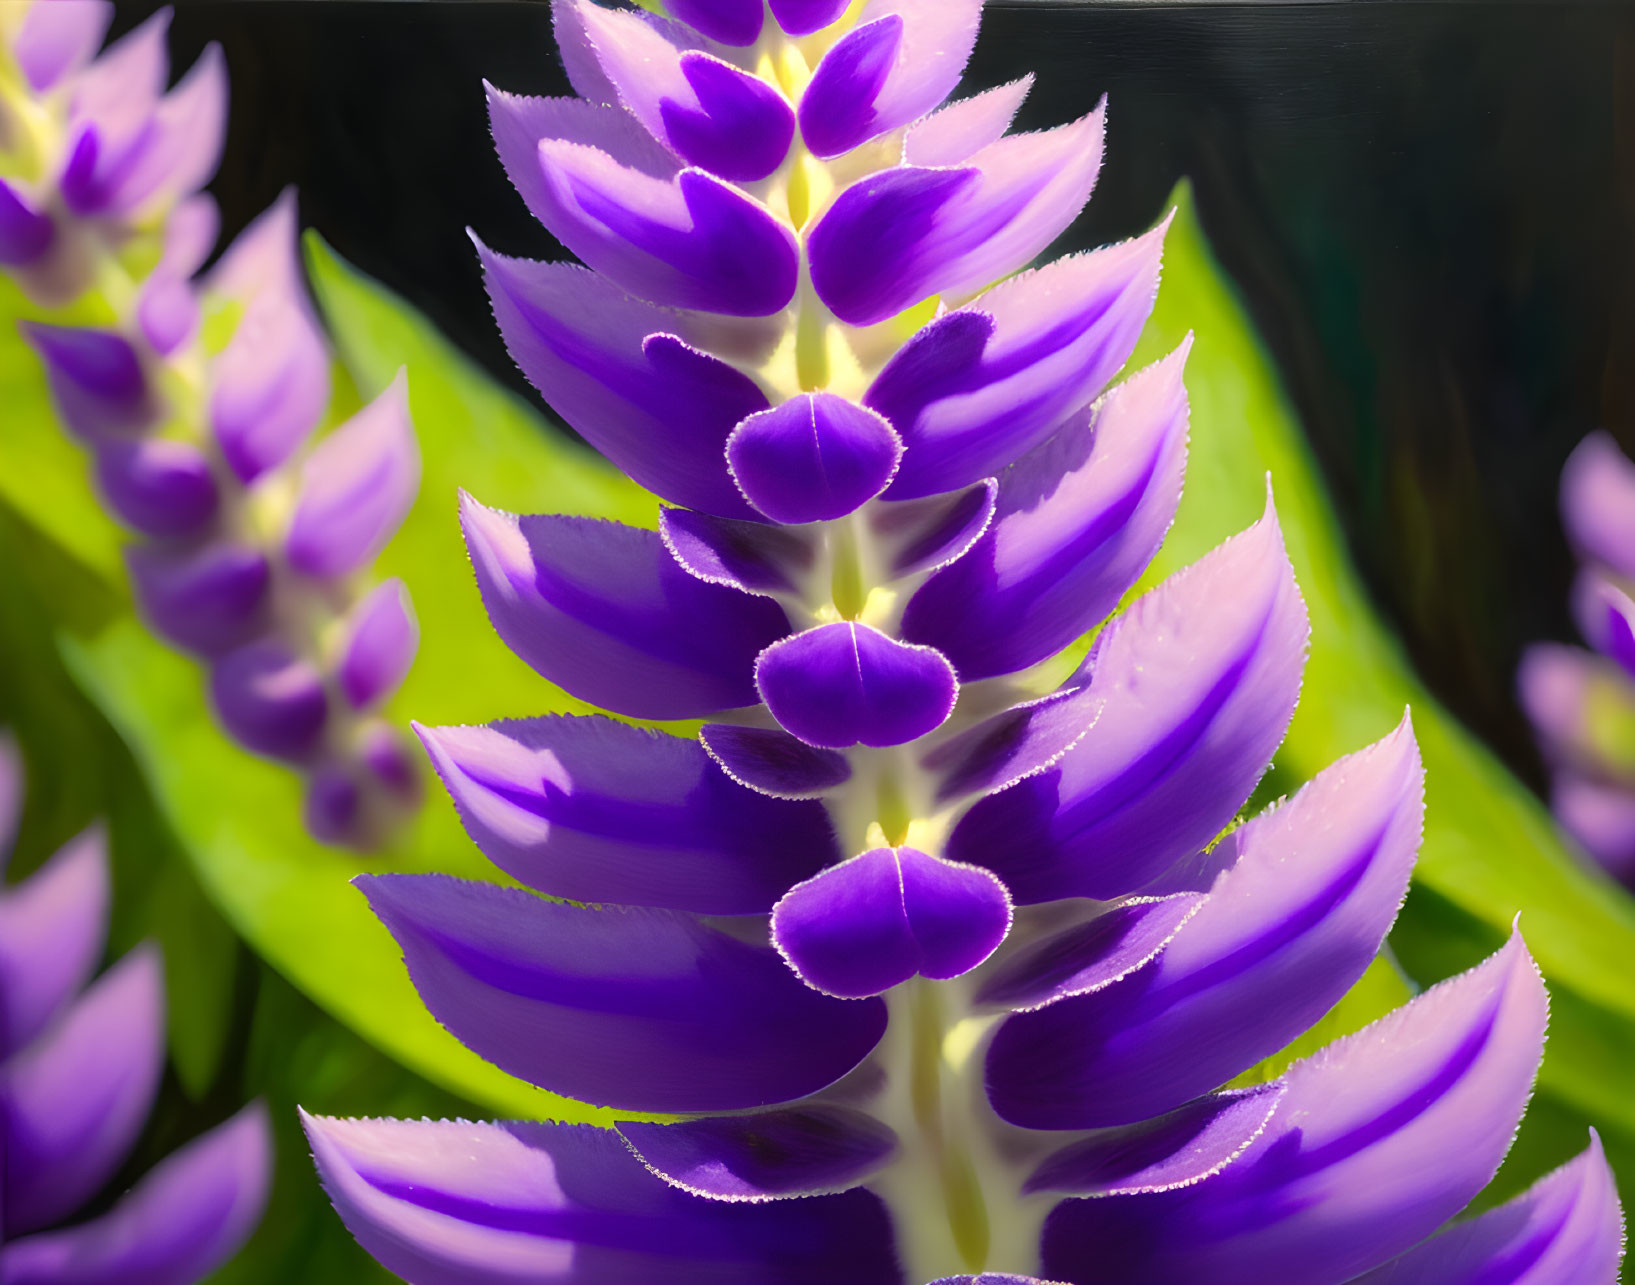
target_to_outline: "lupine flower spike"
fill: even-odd
[[[102,1215],[76,1225],[60,1226],[106,1187],[138,1139],[158,1086],[165,1049],[161,956],[151,944],[139,946],[92,981],[104,948],[110,884],[102,831],[93,829],[68,844],[40,870],[18,885],[0,885],[0,1137],[5,1157],[0,1176],[0,1280],[6,1285],[189,1285],[206,1277],[238,1250],[260,1220],[270,1176],[271,1142],[265,1107],[257,1102],[167,1158]],[[0,740],[0,876],[4,873],[21,792],[21,769],[13,744]]]
[[[978,0],[670,0],[670,19],[560,0],[555,22],[578,100],[489,95],[498,153],[528,207],[585,265],[517,262],[479,246],[496,317],[516,361],[575,430],[670,504],[657,533],[579,519],[461,509],[473,566],[495,629],[543,677],[633,720],[703,719],[696,742],[592,716],[420,730],[471,836],[500,868],[538,893],[427,875],[360,879],[430,1010],[470,1048],[535,1085],[649,1120],[610,1131],[556,1125],[308,1119],[316,1161],[339,1213],[381,1263],[416,1285],[551,1281],[588,1285],[923,1285],[927,1282],[1391,1282],[1611,1284],[1621,1249],[1618,1204],[1597,1147],[1499,1214],[1436,1234],[1496,1172],[1528,1097],[1544,1040],[1546,994],[1519,935],[1485,963],[1267,1083],[1224,1088],[1321,1018],[1370,965],[1402,899],[1421,834],[1422,766],[1408,720],[1247,824],[1230,828],[1282,738],[1298,695],[1308,623],[1270,500],[1260,521],[1111,617],[1163,538],[1180,495],[1187,426],[1183,349],[1115,385],[1153,302],[1164,230],[1024,272],[1087,201],[1100,164],[1104,110],[1044,133],[1006,134],[1027,80],[945,105],[977,36]]]
[[[367,845],[418,795],[413,758],[375,711],[404,678],[418,644],[415,620],[402,582],[369,583],[366,571],[406,513],[418,486],[418,458],[402,377],[353,418],[314,441],[330,397],[329,355],[299,274],[294,197],[288,194],[237,239],[205,276],[195,277],[216,240],[216,206],[200,189],[217,165],[226,110],[225,64],[214,45],[168,94],[164,11],[92,59],[113,11],[99,0],[37,0],[0,12],[0,262],[39,304],[100,308],[107,325],[25,324],[25,333],[44,361],[63,423],[92,452],[97,483],[109,508],[140,538],[127,555],[137,598],[155,632],[207,662],[211,697],[223,727],[246,748],[296,765],[307,776],[307,824],[321,839]]]
[[[1635,466],[1605,432],[1586,437],[1569,459],[1561,478],[1561,509],[1569,540],[1582,564],[1573,591],[1573,606],[1580,632],[1594,650],[1542,642],[1527,649],[1517,678],[1521,700],[1534,725],[1553,776],[1552,805],[1559,823],[1613,875],[1635,889]]]

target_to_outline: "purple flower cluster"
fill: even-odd
[[[1518,677],[1521,700],[1534,725],[1553,774],[1552,805],[1560,824],[1616,877],[1635,889],[1635,466],[1604,431],[1587,437],[1569,459],[1561,478],[1561,508],[1569,539],[1582,564],[1573,592],[1573,608],[1581,633],[1594,651],[1561,644],[1537,643],[1526,651]]]
[[[403,583],[368,584],[366,572],[411,505],[420,479],[418,455],[401,378],[350,420],[314,440],[330,399],[329,353],[301,282],[294,197],[287,195],[240,236],[206,275],[195,277],[217,240],[216,205],[199,189],[217,165],[226,111],[225,64],[214,45],[168,94],[167,13],[157,15],[93,59],[113,12],[100,0],[40,0],[5,10],[0,40],[0,262],[40,306],[91,308],[107,316],[108,325],[26,324],[24,332],[44,360],[61,420],[92,453],[98,486],[111,510],[142,539],[126,554],[137,597],[155,631],[208,663],[212,699],[224,728],[246,748],[296,765],[307,775],[307,825],[325,840],[366,845],[418,795],[416,770],[397,733],[372,713],[405,677],[417,647],[417,629]]]
[[[657,532],[561,516],[516,516],[464,502],[464,533],[487,611],[503,640],[553,684],[626,719],[704,721],[696,740],[592,715],[420,731],[473,840],[528,891],[425,875],[360,879],[431,1012],[469,1047],[516,1076],[628,1117],[615,1131],[558,1125],[308,1119],[316,1161],[337,1209],[367,1250],[415,1285],[556,1281],[585,1285],[920,1285],[924,1282],[1377,1283],[1611,1285],[1622,1253],[1619,1207],[1598,1144],[1501,1211],[1439,1231],[1495,1174],[1530,1094],[1546,1028],[1546,992],[1519,936],[1481,965],[1264,1083],[1232,1083],[1320,1019],[1369,968],[1402,900],[1421,835],[1423,771],[1408,721],[1247,823],[1235,822],[1285,733],[1299,690],[1308,622],[1271,504],[1258,523],[1110,617],[1160,545],[1180,497],[1187,428],[1184,349],[1106,389],[1129,358],[1155,297],[1163,232],[1019,272],[1080,214],[1100,167],[1104,111],[1044,133],[1007,134],[1027,81],[947,104],[976,38],[980,0],[669,0],[672,19],[558,0],[555,25],[578,100],[489,95],[498,153],[529,209],[585,264],[515,262],[479,246],[495,315],[516,361],[569,425],[669,504]]]
[[[237,1251],[260,1221],[271,1170],[271,1141],[265,1109],[258,1102],[167,1158],[106,1213],[75,1226],[56,1228],[105,1188],[136,1142],[154,1098],[164,1060],[164,1003],[160,955],[150,944],[137,947],[86,987],[104,951],[110,880],[102,832],[94,829],[71,842],[28,880],[0,887],[0,1176],[0,1280],[6,1285],[186,1285],[201,1280]],[[0,875],[9,849],[21,795],[21,771],[10,741],[0,743]]]

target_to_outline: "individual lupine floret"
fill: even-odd
[[[1571,546],[1582,562],[1571,598],[1580,633],[1594,650],[1553,643],[1537,643],[1526,649],[1518,675],[1518,690],[1553,773],[1551,803],[1559,823],[1594,857],[1625,883],[1635,887],[1635,600],[1635,467],[1605,432],[1586,437],[1569,459],[1561,477],[1561,510]]]
[[[632,719],[704,719],[697,741],[588,716],[418,730],[472,838],[532,892],[421,875],[360,879],[431,1012],[470,1048],[531,1083],[631,1114],[680,1116],[617,1128],[309,1119],[306,1126],[330,1196],[363,1245],[410,1282],[988,1285],[1249,1280],[1331,1285],[1379,1270],[1421,1274],[1446,1251],[1485,1279],[1611,1285],[1620,1251],[1619,1210],[1597,1149],[1498,1217],[1423,1242],[1492,1178],[1526,1103],[1543,1045],[1546,994],[1518,935],[1492,959],[1264,1085],[1228,1087],[1323,1016],[1369,967],[1397,913],[1420,840],[1424,775],[1408,721],[1258,817],[1235,823],[1287,729],[1299,691],[1308,623],[1274,512],[1109,619],[1161,543],[1180,496],[1187,428],[1183,349],[1104,392],[1129,357],[1154,298],[1162,231],[1012,276],[1077,216],[1099,168],[1103,111],[1055,132],[1006,136],[1026,81],[941,108],[973,46],[980,4],[947,0],[687,0],[664,18],[559,0],[555,23],[579,101],[489,96],[496,144],[521,197],[585,266],[514,262],[480,247],[496,318],[517,362],[574,429],[668,502],[657,531],[461,504],[466,540],[490,620],[516,654],[574,695]]]
[[[154,630],[209,665],[211,699],[225,729],[246,748],[296,765],[307,777],[306,823],[324,840],[368,845],[419,795],[412,759],[377,711],[406,675],[417,645],[416,623],[402,582],[370,586],[366,572],[411,505],[418,485],[418,459],[402,377],[350,420],[315,439],[330,399],[329,354],[300,277],[293,198],[287,195],[238,238],[206,276],[195,277],[217,239],[215,206],[198,188],[215,169],[225,115],[226,73],[215,45],[167,96],[164,12],[92,60],[112,11],[94,0],[39,0],[9,10],[0,57],[0,154],[10,165],[0,180],[0,260],[40,304],[94,301],[113,318],[108,326],[26,324],[23,330],[43,358],[62,421],[93,455],[96,481],[109,507],[142,539],[126,553],[138,601]]]
[[[105,942],[110,881],[102,831],[91,830],[71,842],[27,880],[0,888],[0,1131],[6,1162],[0,1177],[0,1279],[9,1285],[96,1285],[128,1280],[150,1285],[187,1285],[203,1279],[235,1253],[260,1221],[271,1172],[271,1142],[265,1108],[256,1102],[166,1159],[106,1212],[78,1225],[60,1226],[102,1190],[136,1143],[158,1087],[164,1054],[164,1004],[160,955],[150,943],[136,948],[92,982]],[[21,793],[21,766],[11,742],[0,741],[0,875],[4,872]]]

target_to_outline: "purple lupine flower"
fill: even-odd
[[[92,980],[104,949],[110,880],[102,830],[94,829],[72,841],[27,880],[0,888],[0,1140],[5,1162],[0,1171],[0,1280],[7,1285],[101,1285],[125,1280],[150,1285],[186,1285],[202,1279],[237,1252],[261,1219],[271,1173],[271,1140],[265,1106],[257,1101],[167,1158],[106,1212],[76,1225],[62,1225],[106,1186],[137,1140],[157,1090],[164,1057],[163,982],[159,952],[150,944],[139,946]],[[0,875],[8,856],[21,788],[20,762],[10,741],[0,741]]]
[[[1534,643],[1524,654],[1517,681],[1522,704],[1532,722],[1552,774],[1551,805],[1561,826],[1615,877],[1635,888],[1635,599],[1635,467],[1606,432],[1598,432],[1583,440],[1568,460],[1561,478],[1561,509],[1570,544],[1581,561],[1571,600],[1579,631],[1593,650],[1557,643]]]
[[[287,195],[238,238],[206,276],[195,276],[216,241],[216,206],[200,189],[217,164],[226,109],[225,64],[214,45],[168,94],[164,11],[93,59],[112,12],[102,0],[40,0],[8,12],[0,43],[18,83],[0,94],[0,147],[20,177],[0,182],[0,261],[42,306],[100,291],[116,322],[105,329],[30,323],[23,330],[44,360],[61,419],[92,453],[97,484],[110,509],[141,538],[127,553],[137,599],[154,631],[209,665],[209,691],[222,725],[241,745],[298,767],[307,777],[306,823],[320,839],[368,846],[419,796],[411,761],[377,713],[412,663],[419,635],[402,583],[370,586],[366,571],[405,515],[417,491],[419,462],[402,377],[348,422],[314,439],[329,402],[329,353],[300,277],[293,196]]]
[[[703,719],[697,740],[590,715],[418,730],[474,842],[528,891],[429,875],[360,879],[431,1012],[471,1049],[535,1085],[645,1119],[607,1131],[566,1125],[306,1119],[316,1161],[336,1208],[371,1254],[416,1285],[549,1281],[594,1285],[1022,1285],[1026,1282],[1517,1281],[1611,1285],[1622,1250],[1618,1203],[1598,1146],[1503,1210],[1437,1233],[1496,1172],[1530,1093],[1545,1036],[1546,994],[1519,935],[1486,962],[1266,1083],[1232,1083],[1320,1019],[1370,966],[1402,900],[1421,836],[1423,770],[1408,720],[1258,817],[1234,824],[1290,723],[1301,679],[1308,623],[1270,500],[1262,520],[1111,617],[1162,541],[1180,495],[1187,430],[1184,348],[1114,387],[1155,297],[1163,231],[1018,273],[1080,213],[1100,165],[1103,110],[1056,131],[1007,135],[1027,81],[946,105],[975,39],[980,0],[671,0],[669,18],[558,0],[555,23],[578,100],[489,95],[498,153],[527,205],[586,265],[517,262],[479,246],[495,314],[516,362],[575,430],[669,503],[657,533],[577,518],[510,515],[464,499],[463,529],[487,611],[504,641],[551,682],[626,719]],[[1082,663],[1067,649],[1102,624]]]

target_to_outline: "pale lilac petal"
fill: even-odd
[[[839,856],[826,814],[820,804],[777,802],[728,781],[697,743],[595,717],[505,721],[488,727],[416,728],[471,837],[489,858],[509,874],[544,893],[583,902],[648,905],[713,914],[764,914],[789,886],[813,874]]]
[[[1542,1048],[1547,1004],[1544,988],[1518,936],[1481,966],[1431,990],[1395,1013],[1294,1066],[1283,1079],[1287,1090],[1268,1128],[1249,1153],[1209,1180],[1177,1191],[1064,1203],[1045,1225],[1044,1271],[1071,1279],[1108,1273],[1149,1285],[1264,1285],[1269,1280],[1301,1285],[1347,1281],[1413,1247],[1468,1203],[1492,1176],[1510,1143],[1531,1090]]]
[[[0,1063],[37,1036],[89,979],[103,953],[107,928],[109,885],[105,835],[100,828],[88,831],[64,846],[48,863],[19,885],[0,889]]]
[[[1590,702],[1608,686],[1616,671],[1602,659],[1584,649],[1559,643],[1535,643],[1524,649],[1517,673],[1518,700],[1541,740],[1547,757],[1556,760],[1581,760],[1592,757],[1585,740]]]
[[[1601,564],[1627,579],[1635,579],[1635,463],[1625,456],[1610,434],[1601,430],[1586,437],[1567,461],[1561,476],[1561,513],[1569,539],[1580,556]]]
[[[744,592],[772,596],[795,592],[799,579],[814,568],[817,549],[810,534],[771,524],[715,517],[687,509],[662,509],[658,528],[668,551],[686,571],[705,582],[729,586]]]
[[[1628,884],[1635,884],[1635,790],[1594,780],[1571,770],[1562,770],[1555,775],[1551,795],[1552,808],[1560,825],[1593,857],[1615,877]]]
[[[119,165],[101,178],[94,199],[95,206],[117,213],[132,213],[157,203],[170,203],[193,193],[210,180],[219,162],[225,131],[227,104],[227,81],[225,60],[219,45],[211,43],[177,86],[158,103],[149,126],[121,159]]]
[[[799,37],[814,33],[836,21],[847,8],[848,0],[769,0],[773,18],[786,34]]]
[[[1005,135],[1033,85],[1035,76],[1029,73],[1018,80],[952,103],[934,112],[908,130],[904,138],[903,161],[910,166],[935,168],[958,165]]]
[[[68,107],[69,158],[59,178],[59,189],[71,212],[90,217],[103,212],[124,169],[137,159],[154,134],[154,114],[168,79],[169,63],[166,40],[171,14],[163,9],[113,44],[75,76]]]
[[[711,39],[733,46],[747,46],[755,43],[761,32],[764,19],[763,0],[665,0],[665,5],[671,14]]]
[[[4,1200],[7,1236],[34,1231],[66,1217],[98,1191],[126,1156],[145,1122],[159,1081],[164,1052],[163,982],[159,953],[149,945],[137,948],[107,972],[44,1034],[0,1067],[0,1129],[7,1141]]]
[[[7,182],[0,180],[0,266],[19,267],[36,261],[48,250],[54,238],[54,226],[50,216],[36,210]]]
[[[995,521],[972,552],[937,573],[911,598],[903,615],[902,634],[908,640],[935,646],[949,657],[965,682],[1021,670],[1061,650],[1105,618],[1143,571],[1166,534],[1179,502],[1185,464],[1188,403],[1181,377],[1184,348],[1115,388],[1093,412],[1075,420],[1001,476]]]
[[[351,1232],[388,1270],[417,1285],[648,1285],[836,1285],[901,1285],[889,1221],[878,1199],[864,1192],[754,1205],[707,1201],[675,1189],[646,1171],[614,1131],[587,1126],[520,1123],[501,1125],[446,1121],[340,1120],[302,1115],[325,1188]]]
[[[1598,1136],[1592,1128],[1590,1148],[1513,1200],[1476,1218],[1457,1223],[1385,1267],[1358,1278],[1358,1285],[1616,1285],[1623,1252],[1623,1220],[1616,1185]]]
[[[125,552],[136,598],[151,629],[180,647],[208,656],[221,655],[260,634],[264,623],[271,573],[265,556],[255,549],[223,544],[176,552],[159,546],[131,545]]]
[[[190,283],[162,269],[155,272],[142,287],[137,306],[137,319],[143,335],[156,352],[163,356],[170,356],[196,333],[200,317],[199,303]]]
[[[1328,768],[1290,801],[1251,821],[1240,831],[1238,860],[1152,963],[1116,984],[1011,1018],[998,1030],[987,1057],[987,1085],[994,1108],[1004,1119],[1029,1128],[1095,1128],[1130,1124],[1162,1113],[1215,1088],[1290,1042],[1331,1008],[1370,965],[1404,897],[1422,831],[1424,773],[1407,720],[1389,738]]]
[[[1217,836],[1246,800],[1284,734],[1296,703],[1308,630],[1306,615],[1271,507],[1260,521],[1139,599],[1104,631],[1088,665],[1092,690],[1106,699],[1093,731],[1056,766],[976,805],[951,835],[949,856],[993,868],[1021,904],[1073,896],[1109,899],[1138,890]]]
[[[418,647],[419,627],[405,583],[395,577],[380,584],[358,604],[347,623],[347,637],[335,675],[342,692],[353,709],[365,709],[389,697],[408,675]]]
[[[1088,198],[1101,162],[1104,108],[1075,123],[1046,132],[1010,136],[986,147],[961,169],[895,168],[864,179],[841,193],[807,237],[813,285],[820,297],[843,321],[860,326],[882,321],[934,294],[958,295],[973,292],[1017,270],[1046,248],[1076,216]]]
[[[307,575],[323,578],[343,577],[372,562],[385,546],[411,507],[419,484],[420,457],[410,417],[405,373],[401,370],[386,390],[320,442],[303,464],[295,508],[284,548],[291,566]]]
[[[113,5],[102,0],[55,0],[49,3],[34,3],[29,6],[12,41],[12,54],[34,91],[38,93],[49,89],[90,62],[101,45],[114,13]]]
[[[729,1201],[750,1201],[842,1191],[859,1185],[888,1159],[896,1144],[895,1132],[863,1111],[819,1105],[800,1109],[666,1124],[622,1123],[617,1129],[649,1168],[674,1186],[698,1195]]]
[[[859,744],[880,747],[907,743],[945,723],[957,700],[958,684],[951,665],[933,649],[906,645],[872,628],[852,622],[838,622],[790,636],[765,649],[755,662],[755,682],[762,700],[782,727],[810,745],[841,750]]]
[[[746,944],[685,914],[630,908],[595,910],[545,901],[525,892],[434,876],[395,875],[357,880],[403,950],[411,978],[428,1008],[458,1039],[502,1069],[564,1096],[634,1112],[679,1113],[732,1111],[793,1101],[825,1087],[857,1066],[878,1042],[886,1025],[884,1004],[835,1001],[803,985],[770,948]]]
[[[851,778],[851,768],[846,756],[834,750],[814,747],[779,729],[757,728],[723,724],[707,724],[701,729],[700,742],[709,754],[733,780],[754,791],[780,799],[800,799],[823,796]]]
[[[191,277],[206,261],[214,248],[219,231],[220,215],[216,202],[209,194],[200,192],[192,195],[179,202],[166,221],[161,265],[167,271],[181,278]]]
[[[1091,730],[1101,701],[1088,685],[1067,688],[992,716],[940,745],[921,760],[937,781],[937,802],[993,793],[1052,766]]]
[[[202,534],[216,518],[219,494],[209,460],[195,445],[166,438],[140,438],[132,440],[111,440],[98,445],[95,467],[98,486],[109,506],[127,524],[146,535],[172,539]]]
[[[106,1214],[66,1230],[38,1234],[9,1243],[0,1252],[0,1267],[7,1285],[190,1285],[210,1275],[239,1250],[259,1222],[266,1203],[272,1167],[272,1138],[265,1106],[257,1102],[161,1162]]]
[[[724,455],[727,438],[739,421],[767,407],[767,398],[747,375],[671,333],[685,319],[628,297],[597,275],[577,265],[514,260],[495,255],[479,244],[487,291],[512,358],[562,419],[638,483],[677,504],[734,519],[756,516],[731,479]]]
[[[864,400],[888,418],[903,437],[909,452],[889,494],[895,500],[944,491],[994,473],[1043,442],[1071,416],[1086,409],[1127,360],[1151,310],[1156,292],[1166,222],[1142,237],[1054,263],[1004,282],[966,308],[946,314],[919,331],[877,377]],[[1172,382],[1178,388],[1185,353],[1136,379],[1125,396],[1143,403],[1119,413],[1155,415]],[[1029,478],[1035,493],[1044,487],[1046,477]]]
[[[837,519],[851,513],[885,489],[903,457],[903,444],[889,422],[878,414],[832,393],[804,393],[778,406],[744,419],[727,439],[726,454],[732,476],[753,507],[776,523],[796,524]]]
[[[773,941],[804,982],[825,994],[853,1000],[880,993],[919,974],[939,981],[960,976],[985,961],[1004,939],[1011,922],[1011,904],[1003,885],[989,872],[973,866],[957,865],[907,847],[875,849],[834,866],[792,889],[773,909]]]
[[[699,581],[671,560],[656,533],[607,522],[560,516],[515,516],[486,508],[463,496],[461,520],[486,610],[503,641],[543,676],[588,703],[636,718],[691,718],[758,702],[753,675],[757,655],[789,628],[781,610],[769,600]]]

